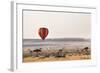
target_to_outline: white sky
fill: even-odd
[[[70,13],[54,12],[50,12],[34,11],[24,11],[23,14],[23,38],[36,39],[40,39],[39,35],[38,34],[38,30],[40,27],[44,27],[48,28],[49,32],[48,36],[46,37],[49,38],[63,38],[72,37],[76,38],[74,37],[90,38],[91,23],[91,19],[90,15],[91,16],[90,14],[74,13]]]

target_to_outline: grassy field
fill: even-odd
[[[23,60],[24,63],[33,62],[40,62],[53,61],[63,61],[76,60],[86,60],[91,59],[91,55],[74,55],[70,56],[66,55],[65,57],[24,57]]]

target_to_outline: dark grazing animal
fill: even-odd
[[[90,48],[86,47],[82,49],[81,52],[81,53],[85,55],[85,54],[88,55],[89,53],[88,49]]]
[[[65,57],[65,54],[62,49],[59,49],[58,52],[57,52],[55,57]]]
[[[37,53],[36,57],[39,57],[39,53],[43,50],[40,50],[43,48],[38,48],[40,49],[36,49],[32,51]]]

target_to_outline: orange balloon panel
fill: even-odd
[[[47,28],[43,27],[41,28],[39,28],[39,32],[38,33],[42,40],[46,40],[45,39],[47,36],[49,32]]]

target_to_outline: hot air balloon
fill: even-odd
[[[39,27],[39,32],[38,33],[42,40],[46,40],[45,39],[47,36],[49,32],[48,28],[42,27],[40,29]]]

